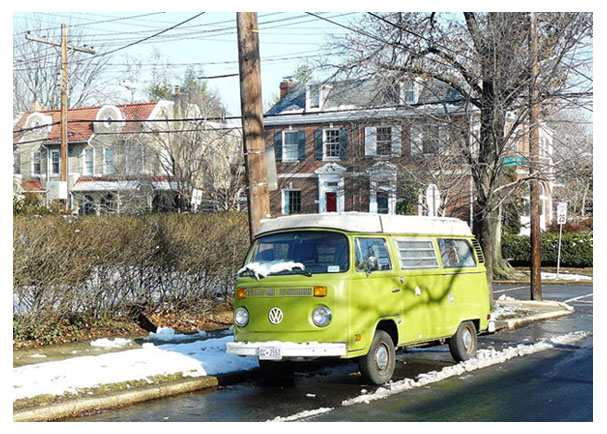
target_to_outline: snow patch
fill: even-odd
[[[287,262],[279,260],[276,261],[272,261],[260,263],[261,262],[251,262],[238,270],[237,275],[248,271],[252,272],[257,279],[263,278],[270,274],[275,274],[284,271],[290,271],[296,268],[303,270],[306,268],[302,263],[290,261]]]
[[[569,274],[565,272],[560,272],[558,276],[558,280],[577,281],[591,281],[593,277],[577,274]],[[542,280],[556,280],[557,278],[556,273],[542,272],[541,277]]]
[[[200,330],[195,334],[176,334],[173,328],[167,327],[158,327],[156,333],[152,332],[144,339],[147,340],[163,342],[180,342],[185,340],[196,339],[206,337],[206,332]]]
[[[168,375],[181,372],[185,377],[195,377],[250,370],[258,367],[257,357],[243,357],[226,354],[225,347],[227,343],[233,341],[233,335],[227,337],[189,343],[174,343],[158,345],[148,342],[144,343],[142,348],[91,356],[74,357],[70,359],[40,363],[14,368],[12,372],[13,390],[13,400],[45,394],[61,395],[66,392],[75,393],[84,388],[95,387],[105,384],[139,380],[151,382],[150,377],[158,375]]]
[[[129,339],[120,338],[116,338],[112,340],[106,338],[102,338],[90,342],[91,346],[99,348],[121,348],[132,345],[132,341]]]
[[[332,411],[334,408],[323,407],[318,409],[310,410],[303,411],[293,415],[286,417],[277,417],[266,422],[286,422],[295,421],[303,419]]]

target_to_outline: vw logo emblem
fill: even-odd
[[[269,321],[273,324],[277,325],[278,324],[282,321],[283,317],[283,313],[280,309],[275,307],[276,308],[272,308],[269,312]]]

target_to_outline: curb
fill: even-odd
[[[537,308],[544,308],[548,307],[557,309],[523,317],[522,317],[496,321],[496,330],[508,329],[509,330],[537,321],[548,319],[553,319],[572,314],[574,312],[574,308],[562,302],[554,301],[538,301],[516,300],[499,300],[498,302],[503,305],[517,306],[525,306]]]
[[[68,402],[27,410],[19,411],[13,414],[13,422],[31,422],[50,421],[80,414],[88,411],[114,408],[137,403],[149,400],[162,398],[188,392],[211,388],[216,388],[219,384],[218,378],[213,376],[207,376],[198,378],[188,379],[173,383],[136,390],[121,392],[110,396],[79,399]]]

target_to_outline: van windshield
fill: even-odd
[[[347,271],[349,262],[348,237],[338,233],[323,231],[295,231],[269,235],[262,237],[255,241],[252,254],[245,267],[255,266],[259,269],[270,270],[265,274],[299,274],[303,272],[307,274],[312,273],[335,273]]]

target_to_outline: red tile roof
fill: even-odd
[[[76,122],[79,121],[91,121],[96,119],[98,111],[102,106],[74,108],[68,110],[68,138],[69,142],[85,141],[89,140],[94,131],[94,122]],[[121,111],[125,120],[137,120],[148,119],[153,110],[158,103],[156,102],[121,105],[116,105]],[[51,132],[44,141],[53,143],[60,141],[60,110],[43,110],[38,112],[51,117],[53,124]],[[29,115],[36,111],[31,111],[25,113],[14,126],[13,131],[18,131],[23,127]],[[122,132],[129,132],[138,131],[141,127],[141,123],[127,123]]]
[[[44,192],[46,191],[43,187],[39,179],[24,179],[22,182],[23,191],[32,193],[33,192]]]

